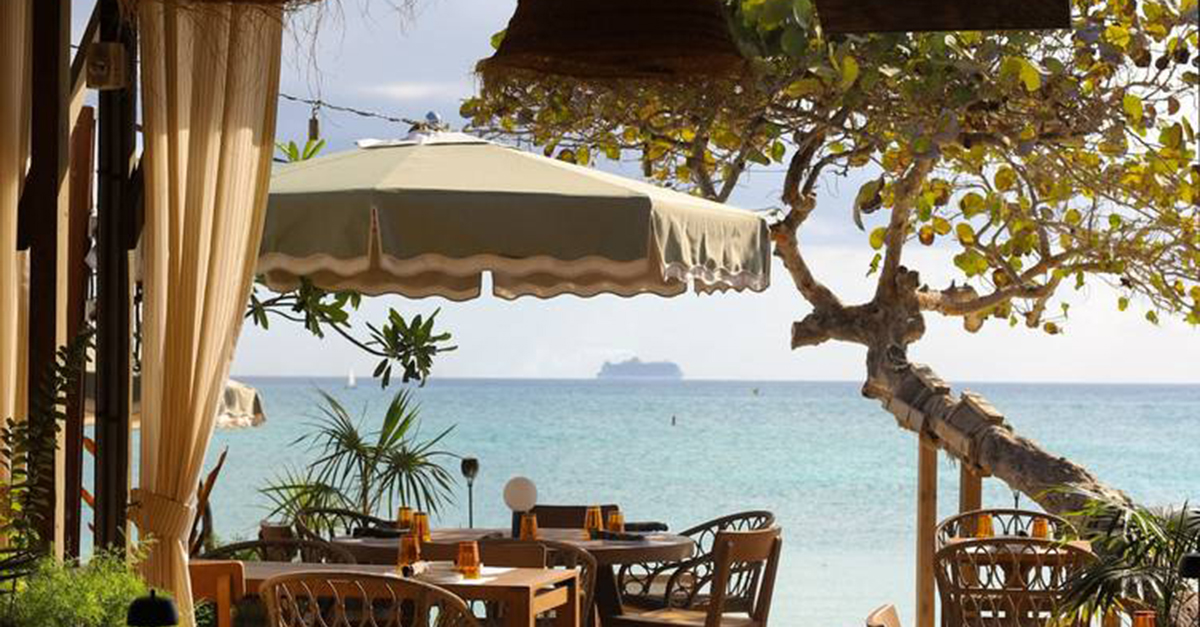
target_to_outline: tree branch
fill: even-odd
[[[932,167],[932,159],[919,159],[911,166],[894,191],[895,200],[885,241],[885,256],[875,295],[875,301],[892,300],[897,292],[896,280],[900,266],[903,248],[908,236],[908,224],[917,195]]]

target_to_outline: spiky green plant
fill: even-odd
[[[1200,548],[1200,510],[1185,504],[1177,508],[1151,508],[1111,499],[1093,498],[1082,510],[1073,514],[1083,528],[1080,537],[1091,542],[1098,558],[1070,581],[1060,610],[1063,616],[1080,612],[1089,616],[1101,616],[1110,612],[1128,613],[1137,610],[1154,610],[1164,623],[1178,623],[1181,610],[1194,594],[1188,582],[1180,577],[1178,569],[1183,556]]]
[[[312,508],[343,508],[369,515],[392,511],[399,505],[407,505],[423,511],[435,512],[452,501],[453,475],[441,465],[441,460],[456,456],[437,447],[454,428],[448,428],[429,439],[421,439],[419,408],[413,401],[411,391],[405,388],[393,396],[379,429],[372,432],[364,431],[362,418],[356,420],[336,398],[325,392],[320,392],[323,401],[318,418],[312,425],[313,430],[297,439],[295,444],[307,445],[317,453],[317,458],[304,469],[286,469],[262,491],[271,501],[271,516],[291,521],[302,510]]]

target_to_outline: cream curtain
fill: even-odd
[[[281,49],[282,10],[276,5],[183,0],[138,0],[138,16],[141,42],[146,212],[143,261],[146,295],[144,326],[145,346],[139,487],[131,496],[131,515],[141,534],[156,538],[141,569],[149,584],[172,591],[186,626],[194,623],[185,546],[194,512],[194,496],[252,281],[265,212],[273,147]]]
[[[26,390],[24,371],[26,309],[27,295],[27,255],[16,251],[18,203],[26,171],[29,149],[30,98],[29,81],[31,0],[4,0],[0,5],[0,421],[24,414]]]

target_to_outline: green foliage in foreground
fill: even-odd
[[[1177,509],[1155,509],[1109,500],[1093,499],[1085,509],[1072,516],[1087,523],[1082,538],[1090,541],[1099,558],[1069,584],[1062,611],[1064,616],[1081,612],[1089,616],[1102,616],[1111,611],[1127,613],[1137,610],[1153,610],[1161,617],[1170,617],[1159,624],[1179,624],[1180,613],[1194,593],[1188,582],[1180,577],[1178,570],[1181,559],[1190,552],[1200,551],[1200,509],[1185,505]]]
[[[53,492],[58,436],[66,419],[65,411],[68,394],[78,381],[82,371],[86,352],[91,345],[94,330],[86,326],[69,345],[59,347],[49,371],[44,374],[36,396],[30,404],[30,416],[24,420],[6,416],[0,431],[0,463],[5,466],[5,478],[0,481],[0,493],[4,502],[0,504],[0,537],[6,540],[5,552],[0,557],[0,579],[19,577],[28,561],[25,555],[46,552],[51,539],[42,538],[40,534],[48,513],[52,515],[54,503]],[[7,567],[10,563],[22,565],[14,570]]]
[[[51,557],[42,558],[15,594],[0,600],[0,627],[117,627],[126,625],[125,618],[129,605],[134,599],[147,593],[147,587],[124,559],[115,555],[102,554],[94,557],[83,566],[59,562]]]
[[[428,439],[422,439],[420,433],[419,407],[413,402],[411,390],[405,389],[394,394],[378,431],[364,432],[361,419],[355,420],[339,401],[328,393],[320,392],[324,402],[318,420],[312,424],[312,431],[296,440],[295,444],[307,444],[318,457],[304,470],[286,470],[262,491],[272,502],[271,517],[289,521],[306,508],[340,508],[390,519],[397,506],[406,505],[421,511],[435,512],[452,501],[453,475],[441,465],[442,460],[454,457],[451,453],[435,448],[453,430],[453,426]]]

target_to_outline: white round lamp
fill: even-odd
[[[504,489],[504,499],[507,506],[514,512],[526,512],[532,510],[537,502],[537,490],[533,481],[525,477],[517,476],[509,480]]]

